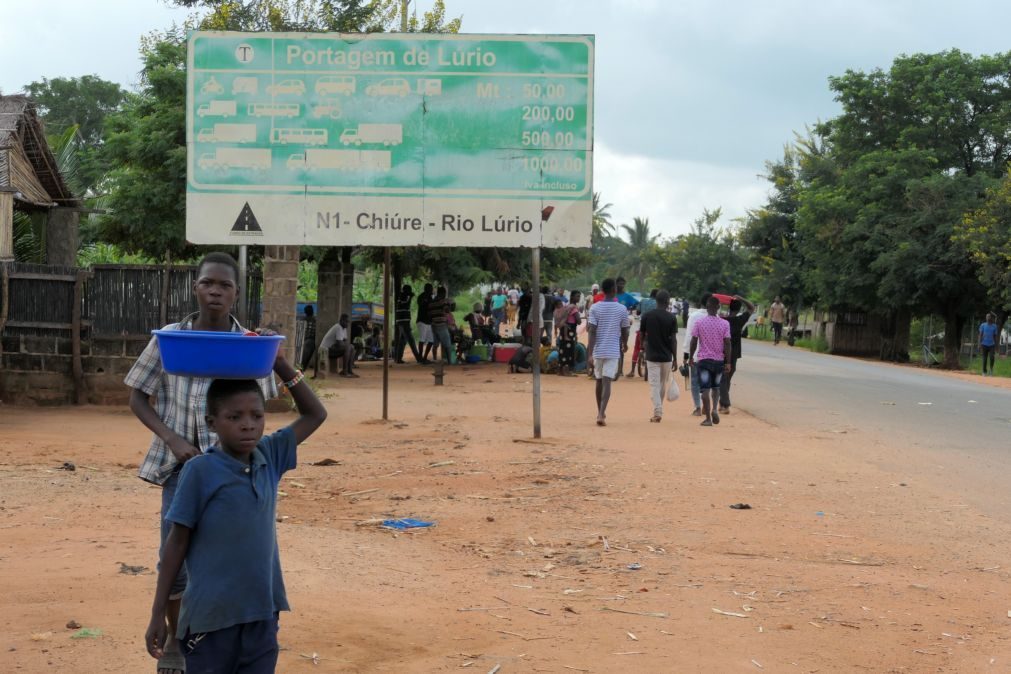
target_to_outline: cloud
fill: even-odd
[[[615,226],[632,223],[634,217],[648,217],[652,231],[660,233],[664,238],[689,232],[692,223],[706,209],[723,208],[723,226],[732,225],[732,219],[745,216],[747,209],[763,204],[769,185],[751,170],[692,161],[659,159],[647,156],[618,152],[597,140],[594,155],[594,190],[601,193],[603,203],[612,203],[610,211]]]

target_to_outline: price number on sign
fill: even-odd
[[[547,84],[533,83],[523,85],[523,94],[525,98],[540,99],[560,99],[565,97],[565,85],[552,83]]]
[[[554,107],[546,105],[525,105],[523,108],[523,121],[573,121],[575,117],[575,109],[571,106],[556,106]]]
[[[538,157],[523,157],[523,166],[524,170],[535,172],[573,172],[577,173],[582,172],[584,165],[584,160],[579,157],[566,157],[562,160],[557,157]]]
[[[575,141],[573,132],[564,132],[560,131],[552,133],[548,131],[523,131],[521,141],[523,146],[553,148],[563,148],[572,147]]]

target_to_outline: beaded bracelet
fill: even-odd
[[[295,386],[301,382],[302,382],[305,376],[303,371],[299,370],[296,370],[296,375],[289,381],[283,383],[284,387],[290,390]]]

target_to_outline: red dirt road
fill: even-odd
[[[638,380],[615,383],[607,428],[595,428],[592,383],[585,378],[544,377],[544,442],[530,443],[530,376],[504,374],[504,365],[451,369],[444,388],[433,388],[429,370],[410,365],[392,372],[391,423],[378,423],[380,370],[365,365],[362,380],[327,382],[329,421],[300,451],[300,466],[282,482],[278,531],[292,614],[282,614],[280,672],[488,672],[500,664],[499,672],[1011,672],[1008,583],[1010,526],[976,512],[897,444],[840,434],[773,428],[737,410],[712,430],[699,427],[685,399],[670,404],[663,424],[649,424],[648,386]],[[42,409],[0,407],[0,669],[4,672],[154,672],[142,642],[155,581],[153,572],[121,573],[121,565],[155,567],[160,491],[134,477],[150,435],[127,410],[110,408]],[[388,516],[436,520],[432,529],[393,533],[370,522]],[[892,474],[865,459],[871,452],[910,469]],[[102,632],[95,638],[72,638],[71,620]],[[287,415],[270,415],[269,429],[290,421]],[[309,465],[327,457],[342,462],[334,467]],[[57,469],[65,460],[77,464],[74,473]],[[729,509],[742,501],[752,510]]]

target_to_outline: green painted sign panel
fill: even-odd
[[[286,245],[589,246],[592,214],[593,36],[562,36],[218,33],[197,31],[190,36],[187,102],[188,185],[187,238],[196,243],[236,243],[242,236],[257,237],[256,243]],[[237,228],[239,213],[252,211],[260,230]]]

